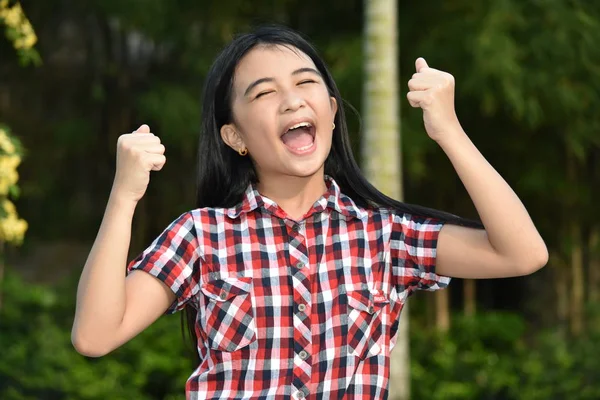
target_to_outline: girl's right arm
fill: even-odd
[[[126,278],[125,273],[134,211],[137,204],[144,194],[149,182],[150,171],[161,169],[165,163],[164,148],[159,138],[150,133],[147,125],[142,125],[135,133],[122,135],[119,139],[117,149],[117,167],[115,179],[106,210],[97,236],[82,272],[78,287],[75,318],[72,330],[72,342],[77,351],[84,355],[94,357],[105,355],[129,340],[147,327],[166,311],[168,307],[175,299],[175,295],[168,286],[151,275],[136,270]]]

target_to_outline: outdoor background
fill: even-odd
[[[476,218],[473,206],[445,155],[424,133],[421,111],[410,108],[405,96],[416,58],[423,55],[432,67],[452,73],[456,79],[456,104],[459,120],[476,145],[521,197],[550,249],[550,263],[541,271],[523,278],[472,281],[454,280],[449,289],[434,294],[421,292],[410,300],[410,399],[432,400],[471,399],[527,400],[600,399],[600,0],[372,0],[30,0],[21,2],[0,0],[0,70],[0,399],[183,399],[185,381],[194,368],[182,342],[179,315],[165,317],[125,346],[100,359],[83,358],[70,343],[77,281],[99,226],[113,179],[117,137],[147,123],[167,147],[165,170],[152,174],[150,187],[135,213],[130,259],[139,253],[179,214],[194,207],[196,156],[201,86],[215,54],[235,35],[261,23],[282,23],[299,30],[313,40],[330,67],[344,97],[360,114],[348,112],[355,154],[378,186],[404,200]],[[383,183],[374,171],[391,166],[397,173]],[[377,112],[387,110],[391,124],[377,125]],[[397,384],[409,375],[392,368],[392,382]],[[392,389],[390,398],[408,398],[402,389]],[[396,156],[379,157],[378,149],[391,149]],[[381,94],[366,82],[384,82]],[[384,46],[396,44],[397,53]]]

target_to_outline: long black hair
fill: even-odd
[[[325,173],[334,179],[343,193],[353,199],[356,204],[363,207],[386,207],[414,215],[434,218],[444,222],[458,225],[481,228],[481,223],[469,220],[444,212],[424,207],[402,203],[383,194],[367,181],[357,164],[352,153],[341,95],[329,71],[313,46],[298,33],[288,28],[279,26],[263,26],[253,32],[238,36],[217,56],[206,78],[203,95],[201,131],[198,150],[197,207],[232,207],[242,201],[244,193],[250,183],[257,183],[257,176],[250,157],[242,157],[222,140],[220,130],[223,125],[231,123],[233,119],[231,103],[234,72],[241,59],[251,50],[259,45],[274,46],[278,45],[302,52],[311,58],[324,80],[330,95],[335,98],[339,107],[335,117],[335,128],[333,133],[331,150],[325,162]],[[198,311],[187,305],[183,322],[187,319],[187,330],[195,348],[196,344],[195,324]]]

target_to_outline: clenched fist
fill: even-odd
[[[418,58],[415,64],[417,71],[408,82],[408,86],[410,90],[407,96],[409,102],[412,107],[420,107],[423,111],[423,117],[426,130],[428,134],[433,140],[438,141],[444,138],[452,132],[458,132],[462,130],[455,111],[454,98],[455,83],[454,78],[451,74],[435,69],[429,67],[423,58]]]
[[[160,171],[166,162],[166,157],[164,156],[165,148],[161,143],[159,138],[150,132],[150,128],[146,125],[142,125],[138,130],[128,134],[124,134],[120,136],[117,142],[117,150],[116,173],[112,191],[120,197],[137,202],[142,198],[147,188],[150,177],[150,171]]]

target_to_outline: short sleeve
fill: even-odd
[[[194,221],[192,212],[184,213],[174,221],[136,258],[130,262],[127,268],[127,275],[134,270],[143,270],[165,283],[173,292],[177,298],[167,310],[165,314],[172,314],[183,309],[199,290],[198,276],[200,267],[199,262],[201,260]]]
[[[437,244],[439,233],[443,226],[443,222],[435,219],[407,214],[393,215],[393,223],[390,249],[392,264],[393,276],[399,292],[409,289],[409,293],[415,290],[425,290],[432,291],[445,288],[450,283],[450,278],[436,274],[435,270],[437,253]]]

